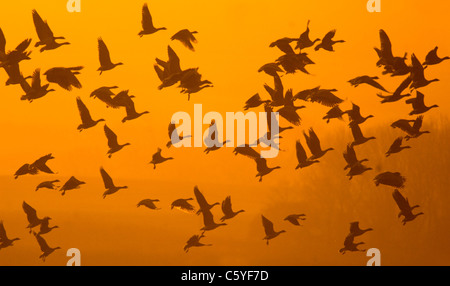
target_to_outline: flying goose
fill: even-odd
[[[355,222],[351,222],[350,225],[350,235],[351,233],[354,237],[363,235],[365,233],[373,230],[372,228],[362,229],[359,226],[359,222],[357,221]]]
[[[56,226],[49,227],[49,220],[51,220],[51,218],[47,217],[43,219],[40,225],[40,229],[38,233],[34,233],[34,235],[41,235],[49,233],[52,229],[59,228],[59,227],[55,225]]]
[[[244,110],[247,110],[251,108],[255,108],[258,107],[263,104],[270,103],[270,100],[262,100],[259,94],[257,93],[254,95],[246,101],[244,108]]]
[[[299,226],[301,226],[299,222],[299,220],[306,220],[305,216],[307,216],[304,214],[292,214],[288,216],[283,220],[288,221],[294,225]]]
[[[80,89],[83,87],[77,78],[76,75],[81,73],[79,71],[84,68],[81,65],[76,67],[68,67],[70,68],[58,67],[52,68],[48,70],[43,74],[47,76],[47,81],[49,82],[58,84],[61,87],[71,92],[73,86],[74,87]]]
[[[35,227],[39,226],[45,220],[51,218],[45,217],[43,218],[45,219],[40,219],[37,217],[37,213],[36,210],[24,201],[22,205],[22,207],[27,216],[27,219],[29,223],[27,227],[25,228],[29,228],[29,233],[32,233],[32,229]]]
[[[222,211],[224,214],[224,216],[220,219],[222,222],[228,219],[234,218],[236,215],[242,212],[245,212],[245,210],[240,210],[236,212],[235,213],[232,209],[231,196],[227,196],[225,200],[222,203]]]
[[[377,186],[381,184],[397,188],[404,188],[404,184],[406,180],[399,172],[386,172],[378,174],[374,179],[376,187]]]
[[[184,251],[187,253],[191,247],[197,247],[208,246],[212,246],[212,244],[204,244],[200,242],[200,239],[204,237],[204,232],[200,235],[194,235],[187,241],[185,246],[184,247]]]
[[[176,40],[180,41],[183,45],[192,51],[196,51],[195,50],[193,46],[192,43],[197,43],[197,39],[195,38],[194,34],[199,33],[196,31],[192,31],[192,32],[187,29],[183,29],[179,31],[171,37],[171,41]]]
[[[50,84],[41,85],[40,73],[40,69],[36,69],[33,73],[31,87],[28,83],[24,78],[20,83],[22,89],[25,93],[26,94],[21,96],[21,100],[28,100],[29,102],[33,102],[33,100],[41,98],[48,94],[48,93],[56,90],[52,89],[48,89],[49,85]]]
[[[258,69],[258,72],[264,72],[268,75],[273,76],[273,77],[278,76],[278,72],[283,72],[283,70],[279,67],[279,63],[275,63],[277,62],[273,63],[269,63],[264,65]]]
[[[347,164],[344,168],[344,170],[346,170],[364,162],[368,161],[368,159],[358,160],[356,154],[356,153],[352,145],[353,144],[348,144],[347,147],[346,151],[343,154],[343,156]]]
[[[323,151],[320,145],[320,141],[316,134],[312,128],[310,128],[309,131],[309,135],[304,132],[303,133],[306,140],[308,146],[311,151],[312,155],[309,159],[310,160],[320,159],[322,157],[329,151],[335,150],[333,148],[329,148],[324,150]]]
[[[8,247],[13,246],[15,240],[16,241],[21,239],[19,238],[17,238],[9,239],[6,233],[6,232],[3,221],[0,221],[0,250],[5,248]]]
[[[308,159],[306,152],[301,144],[299,140],[297,140],[296,143],[296,154],[298,162],[298,164],[295,169],[304,168],[309,166],[315,163],[320,163],[318,162],[320,161],[311,159],[313,157],[309,157]]]
[[[215,223],[214,220],[213,215],[209,209],[202,209],[202,212],[204,225],[200,230],[206,231],[210,231],[215,229],[221,226],[224,226],[228,224],[224,223]]]
[[[35,29],[40,40],[35,44],[35,47],[44,46],[39,51],[42,52],[48,50],[52,50],[57,48],[63,45],[68,45],[71,43],[67,42],[58,43],[54,40],[61,39],[66,39],[63,37],[55,37],[47,22],[48,21],[43,21],[39,14],[38,14],[36,10],[33,10],[32,13]]]
[[[81,181],[80,181],[73,176],[58,190],[62,192],[62,194],[60,195],[64,196],[66,192],[67,191],[77,189],[79,189],[81,185],[86,184],[85,182]]]
[[[99,122],[104,121],[106,121],[104,119],[94,120],[92,118],[89,111],[86,106],[82,101],[80,97],[76,98],[77,105],[81,119],[82,122],[77,128],[80,132],[86,129],[96,126]]]
[[[387,152],[385,153],[386,157],[388,157],[392,154],[401,152],[404,149],[412,148],[409,146],[400,146],[402,145],[403,137],[398,137],[392,144]]]
[[[45,259],[52,253],[56,250],[58,249],[62,249],[59,247],[53,248],[49,247],[49,246],[45,240],[39,235],[37,235],[35,236],[42,252],[42,253],[39,258],[43,260],[45,263]]]
[[[427,54],[425,62],[424,61],[423,66],[435,65],[440,63],[445,60],[449,60],[450,58],[449,56],[443,57],[445,58],[440,58],[437,54],[438,47],[437,46]]]
[[[424,68],[417,58],[416,58],[415,54],[411,54],[411,59],[412,65],[410,74],[411,76],[412,82],[410,86],[411,89],[416,89],[427,86],[428,85],[433,82],[439,81],[439,79],[427,80],[424,75]]]
[[[295,54],[295,53],[290,44],[290,43],[299,40],[294,38],[290,38],[284,37],[286,38],[282,38],[275,41],[270,44],[269,47],[276,47],[286,54]]]
[[[109,175],[104,169],[102,166],[100,169],[100,171],[104,185],[106,190],[103,194],[103,199],[105,199],[107,195],[111,195],[115,193],[121,189],[126,189],[129,187],[125,186],[115,186],[112,179]]]
[[[380,103],[395,102],[405,97],[408,97],[412,95],[408,93],[402,94],[402,92],[411,84],[412,80],[411,77],[408,76],[405,80],[403,80],[399,87],[398,87],[392,95],[389,95],[385,96],[381,94],[377,93],[377,96],[383,99]]]
[[[366,117],[363,117],[360,112],[360,107],[357,105],[353,103],[352,104],[352,109],[343,112],[349,116],[349,117],[351,124],[359,124],[357,125],[364,123],[367,119],[375,117],[372,115],[370,115]]]
[[[264,229],[266,235],[263,239],[264,241],[265,239],[268,246],[269,244],[269,240],[270,240],[276,237],[282,233],[286,232],[285,230],[277,231],[279,232],[274,231],[274,227],[272,222],[262,215],[262,221]]]
[[[380,79],[376,76],[371,76],[363,75],[365,76],[360,76],[355,78],[348,81],[352,86],[357,87],[361,84],[367,84],[369,85],[385,92],[388,92],[383,86],[376,81],[378,79]]]
[[[143,199],[145,200],[141,200],[137,205],[137,207],[144,206],[150,209],[155,210],[161,210],[153,203],[155,202],[159,202],[159,200],[157,199]]]
[[[338,119],[343,120],[342,115],[343,117],[344,112],[340,109],[339,105],[335,105],[337,106],[332,107],[326,114],[322,119],[327,120],[327,124],[329,123],[331,119]]]
[[[54,184],[61,181],[59,180],[54,180],[52,181],[46,181],[41,183],[36,187],[35,191],[37,191],[42,188],[46,188],[48,189],[55,190],[59,187]]]
[[[302,33],[297,41],[297,43],[295,49],[299,49],[301,50],[312,46],[316,43],[314,42],[321,41],[319,40],[321,39],[317,38],[313,41],[310,39],[309,34],[310,30],[309,28],[310,20],[308,20],[307,25],[306,31]]]
[[[436,108],[440,106],[436,105],[429,106],[425,106],[424,101],[424,94],[418,91],[416,91],[416,96],[415,98],[411,98],[407,100],[406,101],[407,104],[412,104],[412,106],[413,110],[408,114],[411,115],[420,114],[424,113],[433,108]]]
[[[392,194],[395,201],[400,210],[400,212],[398,215],[398,217],[404,216],[402,222],[404,226],[407,222],[414,220],[417,216],[425,214],[422,212],[415,214],[412,213],[412,210],[421,206],[417,205],[411,207],[409,203],[407,198],[403,197],[403,195],[396,189],[395,189]]]
[[[206,200],[203,194],[202,194],[197,186],[195,186],[194,189],[194,194],[199,207],[198,211],[195,213],[198,215],[205,210],[209,210],[216,205],[219,205],[219,202],[214,203],[210,205]]]
[[[323,49],[329,51],[334,52],[334,50],[333,45],[337,43],[342,43],[346,42],[344,40],[340,40],[336,41],[332,40],[335,35],[336,31],[337,30],[332,30],[325,35],[321,42],[315,48],[316,52],[317,51],[322,48]]]
[[[346,251],[356,252],[358,251],[363,252],[367,251],[364,249],[357,249],[358,245],[364,244],[364,242],[354,243],[354,237],[355,237],[351,232],[345,239],[344,243],[344,247],[339,250],[340,253],[345,254]]]
[[[150,15],[149,9],[147,3],[144,3],[142,10],[142,22],[141,20],[142,28],[143,30],[139,32],[138,36],[143,37],[141,36],[152,34],[160,30],[166,30],[166,28],[165,27],[157,28],[154,27],[151,14]]]
[[[167,148],[169,148],[174,144],[176,144],[183,141],[183,140],[187,138],[191,138],[191,135],[185,135],[187,136],[181,135],[179,135],[176,128],[176,125],[172,123],[170,123],[168,128],[168,132],[169,136],[170,139],[166,145]]]
[[[174,208],[187,213],[193,213],[195,212],[195,208],[187,201],[189,201],[193,200],[193,198],[190,198],[186,199],[178,199],[172,202],[171,207],[172,210]]]
[[[124,147],[128,145],[130,145],[130,143],[127,143],[120,145],[117,140],[117,136],[105,123],[104,127],[104,131],[108,141],[108,145],[109,149],[107,153],[109,159],[112,155],[113,154],[119,151]]]
[[[99,56],[100,66],[97,71],[100,71],[100,75],[105,71],[111,70],[117,66],[119,65],[123,65],[123,63],[122,62],[116,63],[112,63],[110,56],[110,53],[105,43],[102,38],[98,38],[98,46]]]
[[[161,152],[162,152],[161,148],[158,148],[156,153],[152,155],[152,161],[148,164],[152,164],[154,165],[154,169],[156,169],[156,165],[159,164],[164,163],[166,161],[175,159],[172,157],[170,157],[166,158],[162,157]]]
[[[372,168],[364,166],[362,163],[358,162],[357,162],[351,166],[349,172],[345,175],[349,177],[349,180],[353,180],[351,179],[355,176],[361,175],[365,172],[371,170],[372,170]]]
[[[420,131],[423,121],[423,116],[419,116],[414,120],[403,120],[405,119],[398,120],[392,124],[391,123],[391,127],[395,128],[399,128],[403,131],[407,133],[406,137],[405,135],[405,140],[408,141],[412,138],[416,138],[423,134],[431,133],[428,131]],[[413,122],[415,123],[411,126],[409,122]]]
[[[6,40],[4,35],[2,29],[0,29],[0,67],[6,68],[14,65],[18,65],[20,61],[26,60],[30,60],[29,56],[31,53],[30,51],[26,51],[29,46],[31,42],[31,39],[27,39],[21,42],[14,50],[6,52]]]
[[[351,144],[352,147],[363,144],[370,140],[376,139],[376,138],[372,136],[367,138],[363,136],[362,132],[358,124],[350,124],[350,126],[354,140]]]
[[[263,182],[262,181],[263,176],[267,175],[273,171],[274,170],[282,168],[280,166],[270,167],[267,166],[267,162],[265,158],[257,158],[255,159],[254,159],[257,165],[257,172],[258,172],[255,177],[260,177],[259,182]]]

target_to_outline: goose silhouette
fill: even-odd
[[[285,230],[277,231],[279,232],[274,231],[274,227],[272,222],[262,215],[262,221],[264,229],[266,236],[262,239],[265,240],[266,240],[266,244],[269,245],[269,240],[273,239],[280,235],[280,234],[285,232]]]
[[[66,39],[63,37],[55,37],[47,22],[42,19],[36,10],[32,11],[33,20],[36,32],[38,36],[39,40],[35,45],[35,47],[44,46],[40,50],[41,53],[47,50],[52,50],[64,45],[68,45],[71,43],[67,42],[57,43],[56,40],[59,39]]]
[[[147,3],[144,3],[142,10],[142,22],[141,20],[142,27],[142,31],[140,31],[138,35],[141,37],[145,35],[153,34],[154,33],[161,30],[166,30],[166,28],[165,27],[157,28],[154,27],[151,14],[150,15],[149,9]]]
[[[99,56],[100,66],[97,71],[100,71],[100,75],[105,71],[111,70],[117,66],[122,65],[124,64],[121,62],[116,63],[112,63],[110,56],[110,53],[105,43],[102,38],[98,38],[98,46]]]
[[[17,238],[9,239],[6,232],[3,221],[0,221],[0,250],[14,245],[14,241],[20,240],[20,238]]]
[[[235,213],[232,209],[231,196],[227,196],[225,200],[222,203],[221,208],[222,206],[222,211],[224,215],[220,220],[223,222],[224,221],[228,219],[232,219],[233,218],[240,213],[245,212],[245,210],[240,210],[236,212]]]
[[[117,192],[121,189],[126,189],[129,187],[125,186],[115,186],[112,179],[109,175],[104,169],[102,166],[100,169],[100,171],[104,185],[106,190],[103,194],[103,199],[107,198],[106,197],[106,196],[111,195]]]

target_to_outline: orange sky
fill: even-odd
[[[45,265],[66,265],[65,251],[73,247],[81,249],[82,265],[366,265],[365,253],[339,253],[351,221],[360,221],[361,226],[376,229],[361,238],[367,246],[381,249],[382,265],[449,265],[450,250],[448,246],[450,213],[447,208],[450,198],[447,191],[450,154],[447,141],[450,137],[448,123],[450,79],[449,62],[427,68],[427,79],[440,78],[438,82],[421,89],[427,105],[437,104],[441,107],[425,114],[424,129],[433,132],[410,142],[413,148],[387,159],[382,156],[394,139],[403,133],[388,126],[394,121],[406,117],[411,108],[401,102],[385,105],[380,104],[373,88],[367,86],[351,87],[347,80],[360,75],[378,75],[387,90],[394,90],[403,79],[384,76],[376,66],[377,56],[373,48],[380,45],[378,31],[383,28],[390,37],[395,55],[414,54],[422,61],[429,50],[439,45],[439,56],[450,55],[448,15],[450,3],[443,1],[382,1],[382,13],[367,13],[365,1],[214,1],[158,1],[148,2],[155,26],[169,29],[139,39],[142,1],[82,1],[82,13],[67,13],[64,1],[23,1],[0,3],[0,26],[7,40],[7,51],[26,38],[37,40],[31,14],[35,8],[57,36],[64,36],[72,45],[41,53],[33,47],[30,61],[20,63],[22,72],[27,76],[39,67],[43,71],[56,66],[85,66],[78,77],[84,88],[68,92],[53,84],[56,91],[32,103],[21,101],[22,91],[18,85],[5,87],[6,73],[0,71],[0,123],[4,136],[0,144],[0,216],[10,237],[20,237],[15,246],[0,251],[0,265],[43,265],[37,243],[25,228],[28,222],[20,204],[25,201],[37,209],[39,217],[50,216],[59,228],[44,236],[50,245],[63,247],[49,257]],[[345,100],[343,108],[351,107],[351,102],[360,105],[362,114],[376,116],[362,125],[364,135],[378,138],[356,150],[374,170],[350,181],[345,177],[342,153],[352,137],[346,123],[338,121],[327,124],[321,119],[329,108],[307,103],[307,108],[300,110],[302,125],[284,133],[279,157],[269,160],[269,166],[282,166],[258,182],[255,163],[247,158],[234,156],[228,147],[205,156],[202,148],[166,149],[167,126],[173,113],[183,111],[193,114],[194,103],[203,103],[203,112],[216,111],[221,113],[242,111],[245,101],[258,91],[263,98],[269,97],[262,85],[273,85],[272,77],[256,71],[259,67],[278,58],[282,52],[268,46],[272,41],[284,37],[299,37],[310,19],[311,38],[320,38],[332,29],[337,29],[336,38],[347,42],[335,45],[335,52],[307,50],[308,54],[317,64],[306,67],[312,75],[298,73],[282,77],[284,87],[299,91],[317,86],[338,89],[337,95]],[[170,203],[176,199],[192,197],[196,184],[210,202],[220,202],[231,194],[234,210],[246,209],[227,225],[207,234],[203,241],[214,246],[183,252],[184,243],[203,226],[201,217],[170,210]],[[190,101],[174,87],[158,90],[159,81],[153,69],[155,57],[167,60],[167,44],[180,56],[182,68],[198,67],[204,78],[213,82],[214,87],[192,95]],[[372,181],[376,174],[385,171],[399,171],[408,179],[404,194],[426,214],[403,227],[397,218],[398,210],[387,187],[376,188]],[[88,96],[97,87],[117,85],[135,95],[136,111],[147,110],[151,113],[123,125],[124,110],[106,109],[103,103]],[[318,165],[296,172],[295,141],[300,139],[305,147],[302,131],[312,127],[316,131],[324,148],[335,148]],[[132,143],[109,159],[102,124],[80,133],[76,129],[80,121],[75,99],[81,97],[94,119],[103,118],[119,138],[119,143]],[[13,174],[22,165],[50,152],[55,158],[47,164],[59,174],[52,176],[25,176],[14,181]],[[49,179],[68,180],[72,175],[88,183],[62,197],[55,191],[33,192],[36,184]],[[100,35],[107,44],[113,61],[125,64],[99,76],[98,71],[97,39]],[[191,52],[179,43],[170,41],[172,35],[184,28],[198,31],[196,51]],[[118,185],[126,185],[130,188],[102,200],[104,188],[98,169],[104,167]],[[261,214],[274,222],[276,228],[288,231],[265,246]],[[163,155],[176,158],[154,169],[148,163],[158,147],[163,148]],[[306,213],[308,217],[303,227],[295,227],[282,220],[291,213]],[[136,203],[145,198],[160,199],[160,212],[136,207]],[[216,220],[221,216],[220,206],[213,209]]]

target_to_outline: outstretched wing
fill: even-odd
[[[108,140],[108,146],[111,148],[118,145],[117,136],[106,124],[104,127],[104,131],[106,136]]]
[[[77,97],[76,99],[79,112],[81,119],[83,123],[92,121],[92,119],[90,115],[89,111],[85,105],[82,101],[80,97]]]
[[[195,197],[199,205],[201,210],[203,211],[207,208],[205,206],[209,205],[208,204],[205,198],[201,192],[199,190],[197,186],[196,187],[195,185],[194,190]]]
[[[142,11],[142,28],[145,30],[151,30],[153,27],[152,18],[147,4],[146,2],[143,6]]]
[[[392,194],[394,199],[398,206],[401,211],[405,210],[409,210],[410,208],[409,204],[407,200],[397,189],[395,189]]]
[[[3,221],[0,221],[0,243],[1,243],[8,240],[8,239],[5,228],[4,229]]]
[[[101,66],[106,66],[110,64],[111,64],[110,54],[108,49],[105,43],[102,39],[103,38],[98,38],[98,43],[99,59]]]
[[[47,252],[50,248],[47,243],[40,235],[36,235],[36,238],[42,252]]]
[[[274,233],[273,223],[266,218],[262,215],[262,221],[263,225],[266,235],[269,235]]]
[[[29,222],[33,222],[37,220],[38,220],[37,214],[35,209],[33,208],[24,201],[22,206],[27,216],[27,218]]]
[[[39,14],[38,14],[36,10],[33,10],[32,12],[34,25],[39,38],[42,41],[52,37],[52,40],[54,36],[46,21],[43,21]]]
[[[232,210],[231,197],[229,196],[227,196],[225,200],[222,203],[222,210],[224,214],[228,214],[233,212]]]
[[[108,189],[115,186],[114,185],[112,178],[109,175],[104,169],[102,166],[100,169],[101,174],[104,184],[105,188]]]

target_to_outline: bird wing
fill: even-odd
[[[419,116],[418,116],[414,122],[413,126],[411,127],[415,130],[419,132],[422,126],[423,120],[423,115]]]
[[[308,136],[307,142],[308,146],[313,154],[316,154],[322,151],[320,144],[320,141],[313,129],[311,128],[309,131],[309,138]]]
[[[47,243],[40,235],[36,235],[36,238],[42,252],[47,252],[50,248]]]
[[[420,80],[424,78],[424,69],[422,65],[417,58],[414,53],[411,56],[411,61],[412,65],[411,74],[413,81],[418,80]]]
[[[18,45],[17,46],[15,49],[16,51],[21,52],[23,53],[29,46],[31,42],[31,39],[26,39],[24,40]]]
[[[103,167],[99,169],[104,183],[105,189],[108,189],[115,186],[114,185],[112,178],[109,175],[104,169]]]
[[[355,233],[359,231],[359,222],[354,222],[350,223],[350,233]]]
[[[169,138],[172,139],[172,135],[173,133],[176,129],[176,125],[172,123],[170,123],[168,127],[168,130]],[[175,137],[178,137],[178,134],[176,134]]]
[[[36,90],[40,89],[41,87],[40,70],[41,69],[37,69],[33,72],[32,79],[32,83],[31,88],[35,89]]]
[[[237,147],[235,148],[235,152],[248,157],[252,159],[256,159],[261,157],[261,156],[257,151],[252,148],[248,146],[244,146],[246,147]]]
[[[282,102],[284,99],[284,89],[280,76],[276,75],[275,77],[274,75],[274,83],[275,93],[273,97],[272,96],[273,101],[278,102]]]
[[[330,107],[334,107],[334,106],[343,102],[343,100],[336,96],[330,91],[326,90],[320,90],[307,97],[309,98],[311,102],[317,102],[325,106]]]
[[[180,65],[180,60],[178,56],[173,49],[169,46],[168,47],[168,54],[169,58],[168,62],[169,64],[168,66],[169,72],[171,75],[173,74],[182,72]]]
[[[393,148],[399,148],[401,146],[403,139],[403,137],[399,137],[396,139],[395,140],[391,146],[390,149]]]
[[[106,124],[104,127],[104,131],[106,136],[108,140],[108,145],[111,149],[112,148],[118,145],[117,136]]]
[[[336,31],[337,30],[332,30],[328,32],[324,37],[322,41],[325,42],[330,42],[335,35]]]
[[[401,119],[391,124],[393,125],[390,125],[394,128],[399,128],[403,131],[409,134],[412,133],[413,133],[413,129],[409,123],[409,121],[407,120]]]
[[[407,87],[411,84],[412,80],[411,76],[408,76],[399,86],[395,91],[394,94],[400,95]]]
[[[262,221],[265,232],[267,236],[268,236],[274,233],[274,230],[273,223],[262,215]]]
[[[298,162],[301,163],[307,161],[307,156],[306,152],[301,144],[299,140],[297,140],[296,143],[296,154]]]
[[[197,186],[195,186],[194,189],[195,199],[196,197],[197,202],[199,205],[201,210],[203,211],[207,208],[206,207],[208,204],[205,198],[201,192],[199,190]]]
[[[232,210],[231,197],[229,196],[228,195],[224,201],[223,201],[221,206],[222,208],[223,213],[226,215],[234,212]]]
[[[36,210],[29,205],[24,201],[22,206],[27,216],[28,221],[31,223],[39,220],[37,216]]]
[[[8,239],[5,228],[4,229],[3,221],[0,221],[0,243],[1,243],[8,240]]]
[[[152,18],[147,4],[146,2],[143,6],[142,11],[142,28],[145,30],[150,30],[154,28],[152,21]]]
[[[389,38],[385,31],[381,29],[379,32],[381,45],[381,51],[384,58],[389,59],[387,60],[393,59],[392,48],[392,46]]]
[[[355,140],[356,140],[363,137],[363,135],[361,130],[359,126],[360,125],[355,124],[351,124],[350,126],[352,133],[353,136]]]
[[[82,101],[80,97],[77,97],[76,99],[79,112],[81,119],[83,123],[91,122],[92,120],[91,116],[90,115],[89,111],[85,105]]]
[[[44,22],[36,10],[33,10],[32,12],[34,25],[39,38],[41,41],[46,39],[51,38],[53,39],[54,37],[53,33],[45,20]]]
[[[1,28],[0,29],[0,52],[1,54],[5,54],[6,50],[6,39],[3,32]]]
[[[407,200],[397,189],[395,189],[392,194],[394,199],[398,206],[401,211],[408,211],[410,210],[410,206]]]
[[[299,115],[298,115],[296,111],[293,107],[287,106],[289,107],[284,107],[278,110],[279,115],[288,121],[292,124],[296,125],[296,126],[300,125],[301,121],[301,119]]]
[[[108,49],[102,38],[98,38],[98,43],[99,59],[101,66],[106,66],[111,64],[110,54]]]
[[[356,154],[354,149],[351,145],[350,143],[349,145],[348,143],[346,152],[344,152],[344,158],[349,165],[353,165],[354,163],[358,162]]]

